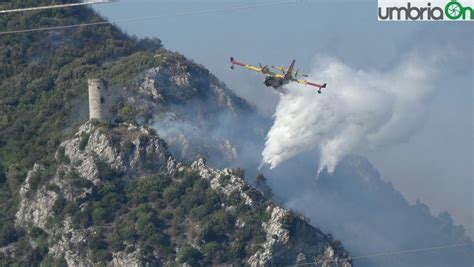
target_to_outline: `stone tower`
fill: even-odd
[[[89,104],[89,119],[96,119],[100,121],[106,122],[110,120],[109,107],[110,101],[106,83],[104,80],[98,79],[88,79]]]

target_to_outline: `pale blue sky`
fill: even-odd
[[[431,206],[434,212],[446,210],[452,213],[456,221],[467,226],[473,236],[474,185],[473,180],[473,86],[474,28],[471,23],[414,22],[377,22],[376,17],[376,1],[301,1],[295,4],[256,8],[247,10],[188,16],[172,16],[171,14],[249,5],[269,1],[198,1],[123,0],[117,3],[97,5],[96,9],[112,21],[124,19],[167,15],[160,19],[117,24],[128,33],[141,37],[159,37],[168,49],[177,51],[205,66],[239,95],[258,105],[261,111],[271,115],[277,102],[277,96],[261,85],[262,77],[243,72],[230,72],[228,64],[230,56],[252,63],[287,64],[294,57],[302,70],[308,70],[316,55],[326,55],[336,57],[352,67],[368,70],[391,68],[398,60],[403,51],[415,47],[436,45],[450,40],[460,44],[466,51],[467,62],[444,67],[455,72],[441,83],[430,105],[427,121],[411,139],[402,144],[386,147],[366,154],[386,180],[390,180],[412,203],[418,198]]]

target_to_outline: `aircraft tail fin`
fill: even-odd
[[[293,72],[296,60],[293,60],[288,70],[287,71],[286,75],[284,76],[288,77],[291,77],[293,74]]]

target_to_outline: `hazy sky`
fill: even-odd
[[[123,0],[117,3],[97,5],[96,9],[112,21],[130,18],[164,16],[159,19],[136,22],[116,23],[130,34],[140,37],[159,37],[167,48],[179,52],[205,66],[239,95],[247,99],[266,114],[272,114],[279,99],[272,91],[262,85],[262,77],[242,70],[230,71],[228,63],[229,57],[233,56],[242,61],[255,64],[262,63],[285,65],[295,58],[300,69],[310,72],[317,56],[332,56],[355,69],[381,71],[392,68],[407,50],[435,47],[451,42],[465,54],[463,62],[454,61],[443,67],[448,75],[437,82],[435,93],[431,99],[425,121],[413,135],[402,143],[364,151],[385,179],[390,181],[412,202],[418,199],[430,205],[434,213],[444,210],[449,211],[458,223],[463,223],[473,236],[474,187],[473,176],[473,88],[474,28],[472,23],[414,22],[377,22],[376,17],[376,1],[301,1],[291,4],[255,8],[244,10],[180,16],[173,14],[251,5],[270,1],[197,1]]]

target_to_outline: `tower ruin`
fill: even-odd
[[[101,79],[88,79],[89,106],[89,118],[90,120],[94,119],[105,122],[109,121],[110,117],[109,110],[110,101],[106,82]]]

